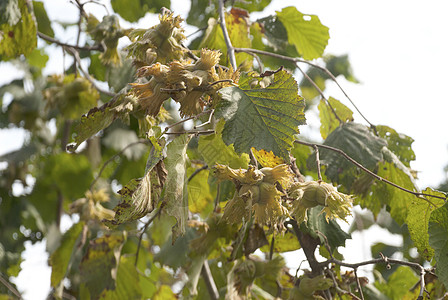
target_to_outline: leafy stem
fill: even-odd
[[[303,141],[295,140],[296,143],[308,146],[313,148],[317,147],[329,150],[336,152],[341,155],[353,164],[378,180],[386,183],[396,188],[421,198],[429,203],[435,207],[438,207],[425,197],[431,197],[440,199],[447,200],[445,197],[418,192],[412,191],[390,181],[374,173],[352,158],[343,151],[339,149],[326,145],[309,143]]]

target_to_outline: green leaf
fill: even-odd
[[[44,49],[40,49],[36,48],[28,55],[27,59],[30,65],[35,67],[41,69],[45,67],[47,62],[49,58],[50,57],[46,54]]]
[[[415,154],[411,147],[411,146],[414,141],[411,137],[405,135],[397,132],[393,129],[387,126],[377,125],[376,128],[378,135],[384,139],[388,142],[388,147],[393,153],[397,155],[399,159],[406,167],[410,167],[410,162],[416,159]]]
[[[231,11],[230,13],[226,13],[225,20],[226,18],[226,25],[232,45],[232,46],[242,48],[251,48],[251,40],[249,36],[249,25],[246,20],[235,11]],[[223,54],[219,62],[223,65],[229,65],[229,62],[227,54],[227,48],[220,25],[216,19],[210,19],[208,23],[208,27],[204,37],[198,48],[204,48],[220,50]],[[236,53],[236,62],[238,66],[245,61],[250,62],[249,67],[253,59],[248,53]]]
[[[297,84],[291,74],[283,70],[275,74],[270,85],[264,88],[257,88],[251,89],[251,84],[256,83],[261,79],[243,73],[239,81],[240,87],[229,87],[219,90],[222,98],[216,109],[216,117],[223,117],[226,121],[222,135],[224,142],[228,145],[233,143],[236,153],[249,153],[251,147],[268,151],[272,151],[275,155],[282,157],[285,161],[289,161],[289,151],[292,146],[294,139],[293,135],[299,133],[298,126],[305,124],[304,109],[304,101],[298,94]]]
[[[206,27],[207,23],[210,18],[218,18],[218,15],[216,7],[217,4],[213,1],[205,0],[191,0],[190,10],[189,10],[186,22],[191,25],[201,28]]]
[[[430,197],[420,198],[422,197],[415,197],[410,205],[409,205],[407,218],[406,220],[411,238],[421,256],[430,261],[434,254],[434,249],[429,246],[429,235],[428,231],[429,221],[432,212],[436,209],[442,206],[445,202],[441,199]],[[437,196],[446,197],[444,193],[432,190],[431,188],[427,188],[423,193]],[[437,205],[435,207],[431,204]]]
[[[120,15],[124,20],[131,22],[137,22],[141,18],[145,16],[147,12],[154,13],[159,12],[162,7],[170,8],[170,0],[111,0],[111,4],[114,11]]]
[[[104,290],[114,290],[116,287],[117,271],[120,253],[126,237],[121,232],[118,234],[106,234],[90,242],[87,251],[80,264],[80,271],[81,283],[86,285],[90,294],[91,299],[97,299]]]
[[[198,146],[198,150],[205,162],[208,166],[212,166],[216,164],[228,165],[230,167],[236,169],[240,168],[247,169],[250,160],[249,155],[245,153],[238,155],[235,151],[233,145],[227,146],[224,142],[222,138],[222,132],[225,124],[224,120],[219,120],[215,127],[215,133],[210,135],[204,135],[199,137]]]
[[[135,260],[133,257],[120,256],[120,262],[118,266],[116,281],[116,288],[112,290],[107,289],[102,292],[99,299],[115,300],[128,299],[141,299],[142,295],[140,284],[140,277],[134,264]]]
[[[294,7],[290,6],[290,7],[283,8],[281,12],[276,12],[279,19],[283,24],[288,34],[288,41],[295,46],[298,52],[304,59],[309,60],[321,57],[328,43],[329,37],[329,30],[327,26],[322,25],[318,17],[314,15],[306,15],[301,13]]]
[[[391,299],[405,299],[404,295],[405,296],[412,288],[417,282],[419,278],[412,270],[412,269],[406,266],[400,266],[388,279],[388,283],[381,283],[377,281],[375,283],[375,287]]]
[[[336,55],[329,55],[324,57],[325,63],[326,63],[326,67],[330,72],[332,74],[336,77],[340,75],[342,75],[349,81],[355,83],[359,83],[359,82],[355,77],[352,70],[348,55],[334,56]]]
[[[300,249],[301,247],[295,235],[289,231],[285,232],[287,233],[275,235],[274,248],[274,252],[277,253],[281,253],[285,252],[294,251]],[[269,253],[270,251],[271,244],[260,247],[261,252]],[[267,240],[271,243],[272,237],[272,235],[268,235]]]
[[[193,213],[203,213],[205,208],[212,203],[214,199],[210,192],[210,187],[208,183],[209,174],[210,170],[202,170],[193,177],[188,183],[188,198],[189,210]],[[189,167],[190,172],[189,177],[196,170]]]
[[[177,300],[178,298],[174,293],[169,285],[161,285],[157,291],[154,295],[152,299],[155,300]]]
[[[448,203],[445,203],[443,206],[437,209],[432,212],[429,221],[429,244],[434,250],[434,257],[437,265],[436,269],[436,273],[440,280],[444,285],[447,290],[448,288],[448,220]]]
[[[383,159],[382,148],[387,145],[386,141],[373,135],[366,126],[356,123],[350,122],[343,124],[330,133],[324,143],[324,144],[341,150],[368,169],[374,169],[379,161]],[[349,187],[355,178],[349,173],[357,168],[354,165],[338,153],[330,150],[320,149],[320,155],[321,163],[326,165],[325,175],[333,182],[342,182]],[[308,164],[315,165],[315,157],[310,157]],[[349,178],[343,177],[348,174]]]
[[[11,13],[6,22],[2,20],[0,24],[0,56],[1,60],[8,60],[17,57],[22,54],[28,56],[37,45],[37,40],[36,27],[32,16],[28,10],[27,5],[25,0],[19,0],[17,4],[20,10],[21,18],[16,23],[12,25],[8,22],[14,23],[17,18],[17,9],[15,8],[8,10]],[[14,1],[7,4],[11,4],[15,7]]]
[[[51,287],[57,288],[60,283],[65,276],[67,272],[70,262],[72,258],[72,254],[76,249],[74,248],[77,241],[82,231],[84,226],[84,222],[79,222],[71,227],[63,236],[60,245],[53,254],[52,253],[49,259],[49,263],[52,268],[51,277]]]
[[[331,219],[327,222],[323,213],[322,212],[322,206],[317,206],[312,208],[308,212],[308,219],[306,225],[311,235],[320,239],[322,244],[325,243],[324,238],[316,232],[322,233],[327,238],[330,248],[334,251],[337,247],[341,246],[345,246],[345,239],[351,239],[351,235],[342,230],[341,228],[335,220]]]
[[[185,134],[175,138],[167,147],[167,158],[164,160],[167,172],[167,176],[163,192],[163,200],[166,205],[164,210],[167,214],[176,218],[177,222],[172,229],[173,234],[172,239],[173,244],[179,236],[185,234],[186,222],[188,215],[188,197],[186,179],[186,173],[185,166],[187,157],[186,152],[191,136]]]
[[[267,5],[268,6],[271,2],[271,0],[250,0],[246,1],[235,1],[235,3],[233,3],[233,7],[238,7],[246,10],[250,12],[259,11],[263,11]]]
[[[331,97],[328,99],[328,103],[322,99],[319,103],[318,107],[319,111],[319,115],[321,122],[320,132],[323,139],[326,139],[329,134],[340,125],[340,121],[336,117],[336,116],[343,122],[349,122],[353,121],[353,113],[348,107],[343,104],[338,100]]]
[[[43,2],[37,1],[33,1],[33,5],[34,13],[35,14],[38,26],[38,31],[47,35],[47,36],[54,37],[54,32],[51,26],[51,21],[50,21],[45,9],[44,4]]]
[[[83,196],[83,195],[90,185],[93,180],[93,176],[89,160],[83,154],[77,154],[61,153],[50,157],[44,168],[44,174],[46,174],[51,183],[55,184],[64,196],[70,199],[76,199]]]

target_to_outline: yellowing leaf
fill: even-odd
[[[198,150],[207,165],[212,166],[218,164],[227,165],[232,168],[247,168],[250,159],[248,154],[244,153],[239,155],[235,151],[233,145],[226,145],[222,139],[222,132],[225,123],[224,120],[220,120],[215,126],[215,133],[210,135],[203,135],[199,137],[198,146]]]
[[[163,198],[162,200],[165,204],[164,210],[167,214],[176,218],[177,222],[172,229],[172,242],[174,243],[179,236],[185,234],[186,226],[186,222],[188,215],[188,197],[186,179],[186,173],[185,166],[187,157],[186,152],[191,136],[185,134],[175,138],[167,147],[167,158],[164,160],[167,172],[167,176],[163,192]]]
[[[111,228],[123,223],[139,219],[143,217],[154,209],[158,202],[160,195],[161,183],[165,178],[160,178],[160,174],[166,170],[158,163],[162,158],[162,149],[155,140],[154,143],[158,145],[152,149],[147,161],[146,173],[143,178],[132,180],[118,192],[122,196],[122,200],[114,209],[115,215],[113,220],[105,220],[105,224]]]
[[[290,7],[283,8],[281,12],[277,12],[277,16],[283,24],[288,34],[288,41],[295,46],[298,52],[304,59],[309,60],[321,57],[328,43],[329,37],[329,30],[327,26],[322,25],[318,17],[314,15],[306,15],[301,13],[294,7],[290,6]]]
[[[272,168],[280,164],[281,164],[285,163],[283,159],[274,155],[271,150],[268,152],[262,149],[260,150],[256,150],[255,148],[251,148],[251,150],[256,159],[263,167],[267,167]]]
[[[247,48],[251,48],[251,41],[249,35],[249,27],[247,18],[238,13],[237,9],[225,14],[226,24],[230,39],[234,47]],[[204,38],[198,48],[206,48],[219,50],[223,52],[223,56],[221,58],[221,65],[229,65],[227,54],[226,46],[221,28],[217,20],[211,17],[208,22],[208,27]],[[243,53],[236,53],[236,59],[237,65],[238,65],[245,61],[249,61],[251,66],[252,58],[249,54]]]
[[[429,235],[428,231],[429,221],[432,212],[436,209],[440,207],[445,203],[443,199],[428,197],[428,199],[423,199],[420,197],[415,197],[409,206],[406,220],[411,238],[417,248],[418,252],[427,260],[430,261],[434,254],[434,249],[429,244]],[[443,193],[428,188],[422,193],[445,197]],[[435,208],[431,203],[436,204]],[[429,202],[424,200],[429,200]]]
[[[0,56],[1,60],[7,60],[15,58],[22,54],[26,56],[32,52],[37,45],[37,33],[35,23],[32,16],[29,11],[25,0],[19,0],[18,4],[20,11],[21,17],[8,20],[1,20],[0,27]]]
[[[82,230],[84,226],[84,222],[79,222],[71,227],[63,236],[60,245],[55,252],[51,254],[49,261],[50,266],[52,267],[51,278],[51,287],[56,288],[65,276],[67,272],[68,267],[71,260],[72,254],[74,251],[74,247]]]
[[[223,117],[226,122],[222,134],[224,142],[228,145],[233,143],[236,153],[248,153],[252,147],[272,152],[289,162],[289,152],[294,140],[293,136],[299,132],[298,126],[305,123],[303,98],[299,97],[297,84],[291,74],[283,70],[274,74],[272,81],[267,87],[251,89],[251,84],[254,80],[261,82],[262,79],[249,74],[242,73],[239,83],[240,87],[228,87],[220,90],[222,99],[218,104],[216,110],[216,117]]]
[[[89,291],[92,299],[96,299],[105,290],[114,290],[116,286],[117,272],[118,265],[121,249],[126,238],[124,234],[120,232],[119,234],[107,234],[90,242],[87,251],[80,264],[80,269],[81,283],[85,284]]]

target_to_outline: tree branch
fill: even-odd
[[[49,36],[44,34],[44,33],[37,31],[37,36],[47,41],[58,45],[65,48],[72,48],[77,50],[94,51],[100,51],[100,52],[104,51],[104,47],[100,44],[92,46],[83,46],[73,45],[65,43],[62,42]]]
[[[338,87],[360,115],[370,126],[372,128],[376,131],[376,126],[371,123],[362,113],[355,104],[353,100],[352,100],[341,86],[334,75],[326,68],[305,60],[297,58],[290,57],[266,51],[248,48],[234,48],[235,52],[244,52],[252,55],[255,54],[264,55],[273,57],[292,62],[297,63],[304,63],[316,68],[324,72],[335,82]]]
[[[217,288],[210,270],[210,268],[207,260],[205,260],[203,266],[201,270],[201,274],[203,277],[206,286],[210,296],[212,300],[218,300],[219,298],[219,293]]]
[[[415,192],[400,186],[374,173],[359,163],[348,155],[343,151],[339,149],[329,146],[321,144],[315,144],[297,140],[294,142],[314,148],[316,146],[325,149],[333,151],[338,153],[359,168],[373,177],[378,180],[386,183],[394,187],[403,191],[414,195],[418,197],[420,196],[431,197],[446,200],[448,198],[435,195],[425,194],[427,193]],[[425,198],[421,198],[426,201],[435,207],[436,207],[431,201]]]
[[[0,273],[0,282],[10,291],[19,299],[22,299],[22,297],[20,293],[15,289],[13,285],[12,285],[4,278],[2,273]]]
[[[236,60],[235,55],[235,49],[232,45],[226,26],[225,22],[224,5],[224,0],[218,0],[218,9],[220,20],[219,22],[222,30],[227,49],[228,57],[233,70],[236,70],[237,68]]]

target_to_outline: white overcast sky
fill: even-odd
[[[354,85],[341,79],[342,86],[370,122],[376,124],[387,125],[415,139],[413,147],[418,159],[410,166],[419,172],[419,184],[422,189],[428,186],[435,187],[446,178],[442,168],[448,163],[448,135],[447,131],[448,99],[445,88],[448,82],[447,72],[448,68],[448,2],[441,0],[416,1],[412,0],[381,0],[371,1],[349,0],[314,0],[288,1],[274,0],[265,13],[255,15],[260,18],[284,7],[292,5],[303,13],[317,15],[323,24],[330,28],[330,38],[326,53],[341,55],[348,54],[356,77],[363,83]],[[44,299],[48,290],[41,287],[49,287],[49,270],[44,268],[45,259],[39,260],[43,282],[30,283],[36,278],[36,270],[25,273],[16,281],[21,289],[27,289],[26,298],[33,299]],[[78,17],[69,1],[53,0],[43,1],[51,20],[76,21]],[[20,132],[16,130],[12,132],[0,131],[0,155],[20,147]],[[61,51],[57,48],[52,48],[51,56],[53,63],[47,68],[47,72],[62,72]],[[176,0],[172,2],[173,11],[186,17],[189,7],[186,1]],[[15,72],[0,62],[0,84],[10,81]],[[333,96],[355,110],[333,84],[328,87],[327,96]],[[137,27],[149,27],[157,21],[152,17],[146,17],[140,21]],[[90,4],[85,9],[95,9],[98,17],[105,12],[103,8]],[[64,33],[63,40],[67,42],[75,42],[74,33]],[[56,34],[63,34],[62,28],[55,26]],[[363,123],[361,118],[355,115],[356,121]],[[355,261],[366,257],[359,256]]]

